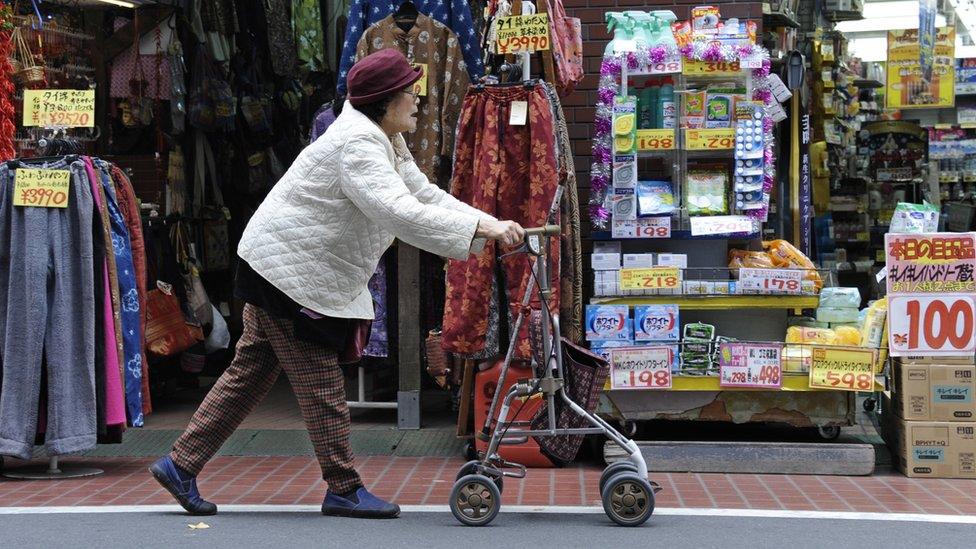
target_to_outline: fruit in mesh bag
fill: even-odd
[[[812,261],[794,246],[785,240],[772,240],[774,241],[764,242],[763,245],[775,267],[784,268],[793,268],[804,269],[804,279],[813,282],[816,291],[818,292],[823,286],[823,282],[821,277]]]

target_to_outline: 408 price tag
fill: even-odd
[[[550,50],[549,19],[547,12],[539,14],[512,16],[504,17],[498,20],[497,27],[497,38],[496,42],[498,54],[509,54]]]
[[[773,344],[724,343],[720,344],[720,385],[724,387],[753,388],[780,388],[782,384],[782,369],[781,360],[783,345]]]
[[[813,346],[812,351],[812,362],[809,374],[809,388],[849,391],[871,391],[874,386],[874,367],[877,357],[877,350],[873,349],[851,348],[830,348]]]
[[[611,390],[668,389],[672,387],[671,366],[674,356],[674,350],[667,346],[651,346],[647,347],[621,348],[611,350]]]
[[[54,170],[21,168],[15,171],[15,185],[13,201],[14,206],[58,208],[66,208],[68,204],[68,196],[71,176],[69,170]]]
[[[729,150],[734,148],[735,142],[735,128],[718,128],[716,129],[691,129],[685,130],[685,149],[691,151],[716,150]]]
[[[675,131],[670,129],[645,129],[641,130],[637,130],[637,150],[642,151],[667,151],[675,149]]]

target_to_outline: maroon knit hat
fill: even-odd
[[[366,56],[360,60],[349,70],[347,77],[348,101],[354,106],[366,104],[377,101],[402,90],[414,83],[422,77],[422,71],[421,67],[413,68],[403,54],[393,49],[384,49]]]

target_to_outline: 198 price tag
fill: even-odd
[[[796,269],[772,269],[740,268],[739,273],[739,284],[742,289],[752,292],[767,294],[801,294],[802,280],[803,271]]]
[[[650,389],[668,389],[672,387],[671,368],[674,350],[670,347],[664,346],[653,346],[649,347],[611,349],[611,390]]]
[[[671,216],[659,216],[657,217],[639,218],[635,220],[613,219],[612,230],[612,238],[671,238]]]
[[[874,384],[874,367],[877,357],[877,349],[812,347],[812,362],[809,374],[809,387],[814,388],[847,391],[872,391]]]
[[[783,345],[778,344],[722,343],[720,347],[720,385],[724,387],[779,389],[782,385],[782,369],[781,360]]]
[[[637,149],[640,151],[662,151],[673,150],[675,147],[675,131],[670,129],[644,129],[642,130],[637,130]]]
[[[930,296],[924,295],[889,296],[889,348],[892,356],[919,355],[973,355],[976,350],[976,304],[972,295],[958,294],[939,294]]]

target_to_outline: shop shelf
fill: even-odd
[[[832,22],[855,21],[864,20],[863,13],[859,11],[837,10],[824,12],[827,19]]]
[[[862,90],[866,89],[870,89],[883,88],[884,84],[878,80],[872,79],[857,79],[853,81],[855,86]]]
[[[661,294],[663,295],[642,296],[595,297],[590,301],[594,304],[623,305],[637,306],[639,305],[676,304],[680,309],[695,310],[762,309],[809,309],[816,308],[819,304],[819,297],[815,295],[677,295]]]
[[[672,230],[670,240],[730,240],[743,241],[757,238],[761,235],[757,233],[743,235],[719,234],[693,236],[690,230]],[[589,240],[594,241],[639,241],[643,242],[666,241],[670,239],[635,238],[613,238],[611,231],[592,231],[589,236]]]
[[[796,19],[795,14],[781,10],[777,11],[773,11],[769,3],[763,3],[763,21],[764,27],[771,28],[789,27],[792,28],[800,28],[800,25]]]
[[[778,389],[730,388],[721,387],[718,376],[699,376],[677,375],[672,377],[672,384],[671,391],[777,391],[802,392],[817,392],[826,391],[822,389],[810,389],[809,384],[809,376],[805,374],[787,374],[783,376],[782,388]],[[884,386],[876,381],[874,391],[884,391]]]

